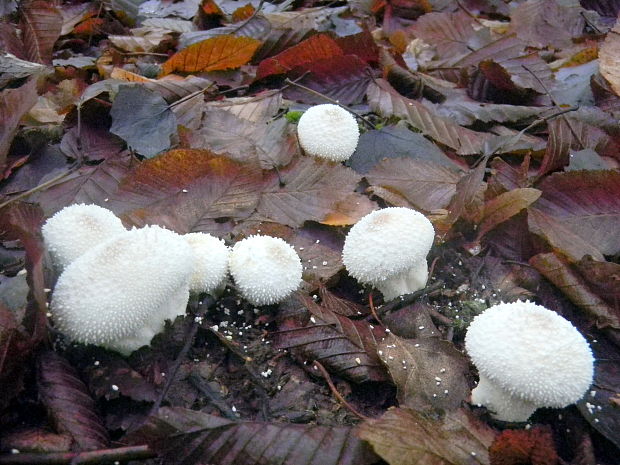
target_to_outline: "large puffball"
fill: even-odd
[[[302,274],[302,264],[298,255],[290,245],[280,238],[255,235],[244,239],[234,245],[230,258],[230,271],[238,290],[247,301],[255,305],[265,305],[278,303],[283,300],[300,286]]]
[[[493,306],[474,318],[467,331],[465,341],[466,351],[480,372],[480,381],[472,393],[472,403],[486,406],[496,419],[506,421],[526,421],[537,408],[544,407],[562,408],[579,400],[591,385],[593,377],[593,356],[587,341],[570,322],[554,312],[534,303],[517,301],[513,303],[503,303]]]
[[[61,270],[67,266],[86,251],[120,233],[126,232],[120,220],[110,210],[94,205],[76,204],[64,208],[48,219],[42,228],[42,232],[46,246],[49,251],[55,265]]]
[[[360,282],[371,285],[380,290],[386,300],[424,288],[428,274],[426,257],[434,241],[434,229],[430,221],[422,214],[412,209],[400,207],[391,207],[371,212],[353,226],[346,237],[343,249],[343,262],[349,274]]]
[[[50,308],[56,327],[73,341],[98,345],[127,354],[150,342],[153,336],[163,330],[165,321],[184,314],[189,296],[189,283],[193,268],[193,251],[185,239],[173,232],[156,226],[151,226],[140,229],[135,229],[115,237],[89,250],[70,264],[60,276],[55,287]]]
[[[331,104],[323,104],[310,107],[299,119],[297,131],[300,144],[306,153],[313,156],[338,162],[347,160],[355,151],[359,137],[359,129],[356,121],[352,114],[339,106]]]
[[[224,285],[228,271],[228,266],[230,250],[222,240],[205,233],[191,233],[183,236],[192,248],[194,255],[194,268],[190,284],[190,292],[197,293],[203,292],[212,294]]]

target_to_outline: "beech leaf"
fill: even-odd
[[[52,2],[41,0],[27,0],[20,5],[21,19],[21,28],[23,35],[24,46],[29,60],[43,64],[51,65],[52,61],[52,52],[55,43],[60,36],[63,21],[62,16]]]
[[[501,194],[485,203],[484,208],[484,212],[482,221],[478,228],[478,240],[488,232],[498,225],[514,216],[537,200],[541,194],[541,190],[530,188],[518,188]]]
[[[4,169],[7,154],[12,141],[21,119],[37,101],[36,80],[31,78],[22,86],[15,89],[6,89],[0,92],[0,174]]]
[[[620,22],[616,22],[612,29],[606,36],[604,41],[599,50],[599,58],[600,62],[599,66],[600,72],[609,83],[616,94],[616,95],[620,95],[620,69],[617,65],[620,58]]]

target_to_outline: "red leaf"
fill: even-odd
[[[543,427],[539,426],[526,430],[505,430],[497,437],[489,449],[489,454],[492,465],[520,465],[524,464],[533,465],[557,465],[559,458],[555,449],[551,428],[547,426]]]

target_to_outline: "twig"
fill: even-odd
[[[385,326],[382,321],[378,314],[374,305],[372,290],[369,294],[369,307],[373,316],[377,321],[377,322],[383,326]]]
[[[369,418],[359,412],[351,405],[350,405],[338,391],[333,383],[329,374],[320,362],[314,360],[314,366],[319,369],[330,388],[333,394],[342,405],[346,408],[353,414],[359,418],[363,420],[368,420]]]
[[[402,307],[410,304],[415,302],[421,297],[434,291],[440,288],[444,283],[442,280],[439,280],[434,283],[418,291],[402,296],[391,301],[380,308],[381,313],[385,315],[389,312],[394,311]]]
[[[352,110],[341,104],[337,101],[319,92],[305,86],[289,79],[290,78],[286,78],[285,81],[286,84],[291,85],[298,87],[307,92],[324,99],[335,105],[337,105],[346,110],[350,112],[365,123],[372,129],[376,129],[376,126],[366,118],[360,114]]]
[[[38,185],[33,188],[12,197],[4,202],[0,204],[0,209],[1,209],[18,200],[22,199],[31,195],[32,194],[50,187],[67,176],[75,171],[77,167],[74,167],[41,184]]]
[[[237,421],[240,419],[225,402],[219,394],[211,388],[207,382],[201,377],[195,373],[191,373],[188,379],[191,384],[199,391],[209,399],[210,403],[220,411],[224,417],[231,420]]]
[[[143,460],[153,458],[157,456],[147,445],[123,447],[113,449],[102,449],[93,451],[81,452],[34,453],[27,453],[9,454],[0,456],[0,464],[5,465],[32,465],[97,464],[101,464],[119,462],[127,462],[133,460]]]

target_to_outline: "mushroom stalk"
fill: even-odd
[[[386,301],[391,300],[399,296],[409,294],[424,288],[428,277],[428,267],[426,259],[414,265],[408,270],[404,271],[382,281],[378,281],[375,286],[383,295]]]
[[[471,399],[472,404],[479,406],[484,406],[492,412],[494,418],[501,421],[520,422],[525,422],[535,411],[538,407],[535,403],[529,402],[516,396],[505,390],[481,373],[478,386],[472,390]]]

